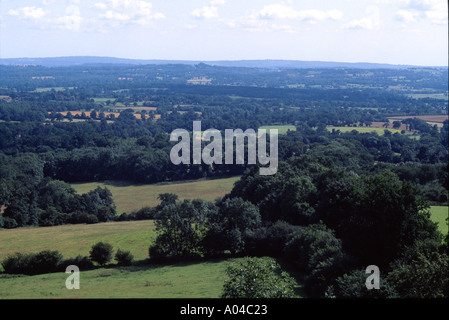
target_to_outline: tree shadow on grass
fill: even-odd
[[[221,257],[219,258],[212,258],[208,259],[204,258],[178,259],[167,259],[163,261],[156,261],[149,258],[142,260],[135,261],[130,265],[123,265],[115,264],[111,263],[103,266],[97,266],[93,269],[103,268],[104,269],[120,269],[130,271],[137,271],[154,270],[166,267],[184,267],[202,264],[209,264],[211,265],[221,263],[233,258],[231,257]]]

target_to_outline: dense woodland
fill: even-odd
[[[27,66],[0,66],[0,204],[2,208],[0,227],[48,226],[72,223],[92,223],[116,220],[155,219],[159,235],[154,245],[149,250],[150,257],[158,260],[229,255],[238,256],[271,256],[284,258],[305,274],[306,292],[313,297],[448,297],[448,238],[443,237],[429,218],[429,205],[448,205],[448,119],[441,128],[416,118],[402,121],[409,132],[379,134],[329,130],[328,126],[366,127],[375,122],[388,122],[388,116],[419,115],[447,115],[448,71],[439,68],[381,69],[264,69],[171,64],[167,65],[93,65],[57,67]],[[175,165],[170,162],[170,131],[179,128],[191,130],[193,120],[201,120],[203,128],[214,128],[220,130],[257,128],[264,125],[293,125],[297,128],[279,136],[279,170],[274,176],[260,176],[256,165]],[[70,182],[110,180],[123,180],[145,183],[242,175],[229,195],[213,203],[197,200],[178,201],[175,195],[161,195],[161,205],[118,216],[109,190],[99,188],[83,195],[75,194]],[[388,276],[383,278],[382,289],[374,292],[360,289],[365,280],[364,269],[369,264],[378,265]],[[197,77],[211,79],[208,85],[188,84],[188,80]],[[64,111],[84,111],[83,116],[61,115]],[[107,117],[107,112],[118,112],[118,117]]]

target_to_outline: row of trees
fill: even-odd
[[[127,266],[132,264],[134,257],[129,251],[119,249],[114,253],[112,245],[106,242],[97,242],[92,246],[88,256],[83,256],[79,255],[74,258],[64,258],[62,254],[57,250],[46,250],[35,253],[17,253],[7,256],[1,263],[5,273],[12,274],[21,274],[32,275],[65,271],[68,266],[73,265],[77,266],[81,270],[86,270],[93,269],[96,265],[103,266],[114,258],[119,266]]]

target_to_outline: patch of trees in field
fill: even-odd
[[[246,256],[282,258],[304,275],[302,279],[307,295],[311,297],[448,297],[448,235],[444,240],[435,223],[431,222],[428,206],[412,183],[400,180],[397,175],[388,170],[367,176],[362,176],[336,168],[327,168],[316,163],[303,162],[300,156],[283,164],[276,176],[259,176],[257,170],[251,170],[242,177],[228,195],[214,203],[197,199],[177,201],[175,195],[154,213],[158,235],[154,243],[149,249],[149,256],[156,261],[184,260],[201,257]],[[373,264],[378,265],[382,272],[381,290],[367,290],[364,285],[366,280],[365,267]],[[252,272],[242,266],[239,277]],[[250,297],[251,287],[246,292],[234,297]]]
[[[35,154],[27,153],[13,158],[0,154],[1,165],[0,170],[0,202],[5,209],[0,217],[0,227],[9,228],[38,225],[39,226],[48,226],[72,223],[94,223],[112,220],[116,215],[115,205],[109,190],[105,188],[98,188],[82,195],[76,194],[74,189],[68,184],[59,180],[53,180],[44,176],[44,163]]]
[[[5,273],[12,274],[21,274],[32,275],[59,272],[65,272],[67,267],[73,265],[82,271],[93,269],[97,266],[103,267],[107,263],[111,261],[113,256],[119,266],[128,266],[132,264],[134,257],[130,252],[119,249],[114,253],[112,245],[108,243],[99,241],[92,246],[88,256],[79,255],[74,258],[64,258],[62,254],[57,250],[45,250],[35,253],[26,253],[28,254],[18,253],[12,254],[6,257],[1,263]]]

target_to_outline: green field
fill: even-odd
[[[421,93],[422,94],[406,94],[404,95],[415,99],[419,99],[428,98],[435,99],[448,100],[448,95],[444,93],[425,94]]]
[[[92,245],[99,241],[104,241],[112,244],[114,252],[119,248],[123,250],[129,250],[139,263],[129,267],[118,267],[113,260],[107,267],[86,271],[82,271],[80,275],[80,290],[66,290],[65,281],[68,275],[63,272],[31,276],[0,274],[0,299],[42,299],[65,298],[219,298],[226,276],[225,272],[226,264],[232,259],[225,259],[178,263],[161,265],[144,263],[148,256],[148,248],[153,242],[156,236],[153,220],[142,221],[101,223],[89,225],[67,225],[51,227],[7,229],[0,229],[0,261],[14,252],[30,253],[45,250],[59,250],[65,258],[75,257],[79,254],[87,256]],[[298,288],[298,293],[302,293],[302,288]]]
[[[112,102],[116,100],[116,99],[112,97],[110,98],[93,98],[95,103],[104,103],[109,100],[110,101]]]
[[[278,130],[278,134],[286,134],[288,130],[295,131],[296,131],[296,127],[293,125],[270,125],[266,126],[262,126],[258,128],[261,129],[265,129],[267,130],[267,134],[269,134],[270,131],[268,130],[272,129],[276,129]]]
[[[0,274],[0,299],[41,299],[74,298],[218,298],[221,293],[223,283],[226,278],[225,269],[229,259],[202,261],[162,265],[141,263],[128,267],[118,267],[113,263],[103,268],[80,272],[80,290],[67,290],[64,285],[68,275],[63,272],[31,276]],[[118,248],[131,251],[136,260],[143,262],[148,256],[148,247],[154,240],[156,235],[153,221],[116,222],[87,225],[68,225],[52,227],[5,229],[0,229],[0,260],[4,259],[7,255],[16,252],[36,252],[48,249],[60,251],[65,258],[74,257],[79,254],[87,256],[91,246],[98,241],[104,241],[112,244],[115,252]],[[443,233],[447,233],[446,219],[448,215],[448,206],[431,206],[432,220],[438,222]],[[302,296],[302,286],[297,291]],[[291,272],[289,266],[282,267]]]
[[[102,268],[80,272],[80,290],[68,290],[65,286],[65,281],[69,275],[63,272],[31,276],[20,276],[0,275],[0,299],[63,299],[86,298],[90,299],[143,298],[219,298],[222,290],[223,283],[226,278],[225,269],[227,261],[223,260],[190,263],[179,263],[168,265],[152,265],[111,268]]]
[[[111,192],[115,203],[117,207],[117,213],[129,212],[140,209],[146,206],[152,207],[159,204],[158,195],[162,193],[172,193],[177,194],[180,200],[200,198],[209,201],[213,201],[219,197],[223,197],[226,193],[230,192],[234,184],[240,177],[231,177],[231,178],[199,180],[188,182],[165,183],[155,184],[132,184],[127,182],[115,181],[109,181],[85,183],[75,183],[71,186],[80,194],[85,193],[98,187],[107,187]]]
[[[401,130],[395,129],[390,129],[371,127],[342,127],[336,126],[338,127],[327,127],[327,130],[330,131],[334,130],[336,131],[338,130],[343,133],[350,132],[354,130],[358,131],[360,133],[364,133],[377,132],[378,135],[383,135],[385,130],[389,130],[392,134],[397,133],[401,133]]]
[[[47,227],[24,228],[10,229],[0,229],[0,261],[4,259],[7,255],[17,252],[26,253],[31,253],[46,250],[59,250],[65,258],[75,257],[80,254],[85,256],[89,255],[89,251],[92,245],[99,241],[104,241],[110,243],[116,251],[118,248],[129,251],[134,255],[135,259],[140,260],[148,258],[148,249],[156,237],[153,220],[138,221],[111,222],[95,224],[82,224]]]
[[[431,220],[438,223],[438,225],[440,232],[445,236],[448,232],[448,221],[446,220],[449,216],[449,207],[447,206],[431,206],[430,210],[431,214]]]

